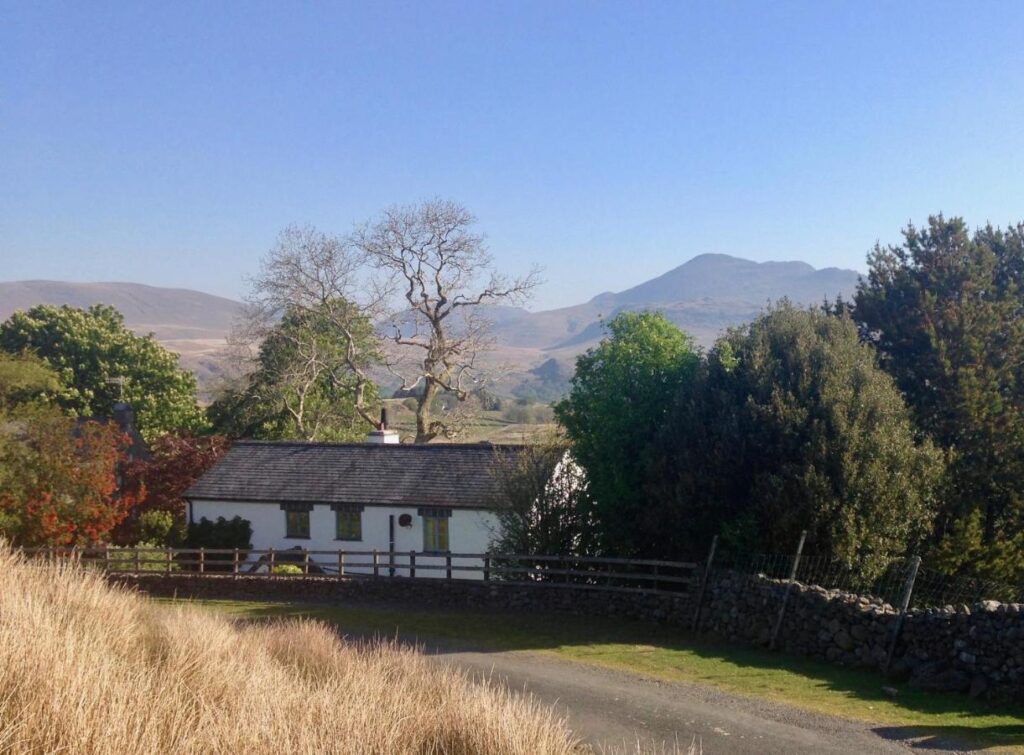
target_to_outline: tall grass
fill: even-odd
[[[131,753],[554,753],[579,752],[580,746],[563,722],[538,703],[496,687],[472,683],[465,676],[409,650],[385,645],[361,646],[348,645],[326,627],[308,621],[246,627],[207,612],[155,604],[127,590],[107,586],[101,577],[67,565],[26,562],[0,545],[0,752]]]

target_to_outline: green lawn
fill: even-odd
[[[877,723],[881,726],[912,727],[917,735],[953,736],[981,747],[1024,748],[1024,705],[1020,709],[996,708],[962,696],[923,693],[887,681],[875,673],[837,668],[825,663],[695,638],[678,630],[625,621],[552,615],[497,614],[483,611],[400,609],[222,601],[207,601],[200,605],[243,618],[310,616],[339,626],[339,630],[362,634],[370,632],[427,640],[453,641],[484,650],[506,650],[548,653],[573,661],[629,671],[671,681],[700,682],[739,694],[782,701],[810,710]],[[882,687],[895,687],[898,691],[893,699],[887,696]]]

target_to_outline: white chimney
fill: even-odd
[[[373,444],[396,444],[400,443],[399,432],[388,429],[388,422],[387,409],[382,407],[381,414],[381,418],[380,429],[372,431],[368,433],[367,442]]]

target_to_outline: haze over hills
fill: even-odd
[[[499,392],[550,397],[564,390],[575,356],[596,343],[603,334],[602,321],[622,312],[657,308],[706,347],[726,328],[752,320],[768,303],[786,297],[798,304],[814,304],[853,292],[860,275],[855,271],[835,268],[817,269],[803,262],[755,262],[721,254],[703,254],[662,275],[620,292],[606,292],[575,306],[537,312],[515,307],[491,307],[487,313],[494,322],[498,348],[488,361],[508,368],[497,387]],[[241,305],[233,300],[185,289],[167,289],[131,283],[70,283],[50,281],[0,282],[0,319],[6,319],[13,311],[44,303],[84,307],[96,303],[110,304],[122,312],[129,327],[140,333],[152,332],[165,346],[182,354],[183,365],[194,370],[207,389],[224,367],[226,338]]]

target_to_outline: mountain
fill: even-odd
[[[803,262],[756,262],[721,254],[703,254],[662,275],[620,292],[605,292],[582,304],[534,313],[518,307],[488,307],[487,315],[494,325],[496,349],[486,360],[503,375],[494,387],[498,392],[548,398],[563,392],[571,376],[575,356],[597,343],[603,334],[602,322],[623,311],[660,310],[707,348],[725,328],[750,321],[770,303],[786,297],[802,306],[852,294],[860,275],[855,271],[835,268],[817,269]],[[139,333],[152,332],[161,343],[182,355],[182,364],[194,370],[206,389],[226,366],[225,340],[242,305],[235,301],[191,290],[162,288],[130,283],[69,283],[49,281],[0,282],[0,321],[14,311],[45,303],[82,307],[97,303],[111,304],[124,314],[127,325]]]
[[[213,379],[224,371],[226,342],[233,320],[240,313],[241,303],[229,299],[188,289],[165,288],[123,282],[80,283],[36,280],[32,281],[0,282],[0,321],[5,320],[15,311],[28,309],[39,304],[66,305],[83,308],[96,304],[105,304],[115,307],[124,315],[127,327],[140,334],[152,333],[166,347],[181,354],[181,363],[196,373],[202,387],[208,387]]]
[[[849,296],[855,288],[860,275],[856,271],[834,268],[816,269],[804,262],[756,262],[721,254],[702,254],[662,275],[621,292],[603,292],[586,303],[570,307],[533,313],[517,308],[493,308],[492,315],[500,342],[512,346],[534,346],[548,351],[577,350],[599,339],[602,333],[600,321],[623,311],[653,309],[664,311],[668,317],[693,335],[702,345],[709,346],[724,328],[749,321],[769,303],[785,297],[800,305],[816,304],[839,295]]]

